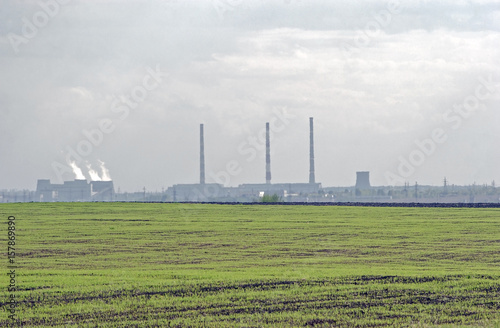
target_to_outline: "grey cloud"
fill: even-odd
[[[100,119],[111,119],[116,127],[87,158],[94,167],[98,158],[106,162],[116,183],[123,190],[134,191],[146,186],[150,191],[173,184],[197,181],[197,124],[206,123],[207,170],[217,173],[231,160],[238,160],[245,170],[230,183],[260,182],[264,163],[258,158],[250,163],[236,150],[240,144],[259,131],[277,108],[285,108],[297,118],[273,140],[273,175],[276,181],[305,181],[307,177],[307,117],[315,116],[317,124],[317,176],[325,186],[351,184],[356,170],[371,169],[374,184],[386,184],[383,173],[396,167],[399,156],[407,156],[414,147],[414,140],[428,137],[434,127],[447,126],[441,114],[474,93],[479,76],[489,76],[500,82],[498,18],[499,5],[495,1],[453,2],[405,1],[405,8],[366,45],[347,55],[341,51],[345,42],[351,44],[378,12],[387,8],[387,1],[237,1],[221,16],[214,1],[183,2],[179,1],[72,1],[15,54],[9,42],[7,33],[20,33],[23,17],[30,17],[41,8],[36,1],[28,2],[7,1],[0,15],[8,20],[0,20],[0,69],[3,78],[0,82],[0,129],[5,135],[0,140],[0,151],[10,161],[2,161],[0,188],[33,188],[37,178],[56,178],[50,164],[55,161],[63,163],[68,146],[74,148],[84,138],[82,131],[96,128]],[[484,104],[491,110],[478,112],[473,119],[463,121],[463,129],[449,131],[449,140],[410,179],[439,184],[444,174],[450,175],[458,183],[482,182],[500,178],[494,168],[498,160],[487,156],[488,145],[496,138],[498,114],[493,111],[499,100],[497,95]],[[124,121],[111,109],[113,96],[127,94],[142,81],[147,67],[158,65],[168,75]],[[463,149],[474,151],[464,160]],[[461,160],[460,168],[452,164]]]

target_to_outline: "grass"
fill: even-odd
[[[57,326],[100,327],[162,326],[181,327],[224,327],[355,326],[359,327],[400,326],[500,326],[500,241],[500,209],[398,208],[214,205],[191,204],[56,203],[0,204],[3,232],[0,241],[7,245],[7,216],[15,214],[17,239],[17,324],[29,327]],[[0,326],[9,324],[5,310],[0,318]],[[8,275],[1,274],[0,285],[8,286]],[[8,295],[2,286],[1,300],[3,307]]]

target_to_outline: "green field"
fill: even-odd
[[[162,326],[183,327],[300,327],[461,326],[500,327],[500,209],[397,208],[175,204],[71,203],[0,204],[2,254],[1,295],[2,308],[7,306],[9,280],[7,266],[7,216],[16,216],[16,283],[19,289],[15,294],[18,303],[15,326],[142,327]],[[9,325],[8,311],[1,311],[0,326]]]

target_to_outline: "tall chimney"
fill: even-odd
[[[200,184],[205,184],[205,170],[204,141],[204,125],[202,124],[200,124]]]
[[[313,118],[311,117],[309,118],[310,126],[310,168],[309,179],[309,183],[315,183],[315,178],[314,159],[314,143],[313,124]]]
[[[266,122],[266,184],[270,184],[271,182],[271,176],[270,157],[270,139],[269,124],[270,123]]]

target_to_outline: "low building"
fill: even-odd
[[[210,183],[208,184],[178,184],[168,188],[166,192],[168,199],[174,201],[205,201],[216,200],[226,196],[225,188],[221,184]]]
[[[53,184],[47,179],[42,179],[37,181],[37,188],[35,194],[35,201],[40,202],[56,202],[91,201],[95,200],[100,201],[112,201],[114,194],[114,187],[112,181],[91,181],[90,183],[85,180],[64,181],[63,184]]]

